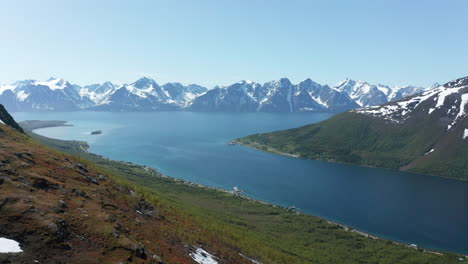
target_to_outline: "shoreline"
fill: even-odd
[[[343,224],[320,216],[314,215],[310,213],[306,213],[293,209],[287,207],[275,204],[254,198],[244,194],[237,194],[233,191],[230,191],[226,189],[196,183],[177,178],[161,173],[157,168],[153,168],[148,166],[126,161],[117,160],[113,160],[102,155],[94,153],[89,151],[89,146],[88,144],[84,147],[80,144],[82,151],[99,157],[103,159],[123,164],[124,165],[136,167],[144,171],[152,176],[168,179],[177,184],[182,184],[196,188],[198,188],[225,193],[250,201],[286,210],[293,214],[300,215],[306,215],[320,219],[327,222],[329,224],[335,225],[348,232],[356,233],[366,238],[373,239],[377,239],[391,242],[397,245],[402,245],[413,248],[416,250],[423,250],[423,252],[439,255],[444,255],[447,253],[457,254],[462,255],[468,258],[468,254],[421,247],[414,244],[410,244],[406,242],[402,242],[390,239],[354,228],[354,227]],[[297,155],[288,153],[274,152],[259,149],[234,140],[226,144],[233,145],[239,145],[266,152],[296,158],[301,158]],[[62,126],[74,126],[72,125],[49,124],[51,125],[30,129],[28,130],[32,131],[39,129]],[[69,121],[59,121],[65,123]]]
[[[69,121],[57,120],[25,120],[17,123],[24,129],[32,131],[39,129],[49,128],[54,127],[66,127],[75,126],[71,124],[67,124],[68,122]]]
[[[84,151],[100,157],[104,159],[109,160],[123,164],[138,167],[153,176],[172,180],[174,183],[187,185],[192,187],[225,193],[250,201],[286,210],[296,215],[305,215],[317,218],[327,222],[329,224],[338,226],[347,232],[351,232],[356,233],[366,238],[378,240],[389,241],[397,245],[401,245],[416,249],[417,250],[423,250],[423,252],[438,255],[443,255],[447,253],[463,255],[468,259],[468,254],[455,252],[422,247],[412,243],[402,242],[387,238],[357,229],[351,226],[344,224],[319,216],[295,210],[287,207],[260,200],[243,194],[236,194],[235,191],[230,191],[226,189],[196,183],[177,178],[161,173],[157,168],[153,168],[148,166],[126,161],[114,160],[98,154],[91,152],[83,148]]]
[[[276,150],[264,145],[258,145],[263,146],[276,151],[269,151],[264,149],[258,148],[252,145],[246,144],[241,142],[235,139],[230,142],[226,144],[233,145],[238,145],[243,146],[260,151],[278,155],[291,157],[294,158],[313,161],[320,161],[324,162],[341,164],[355,166],[371,168],[383,169],[393,171],[403,172],[427,176],[436,177],[454,180],[466,182],[468,178],[457,178],[437,175],[417,172],[397,169],[399,170],[384,167],[380,167],[367,165],[363,165],[336,161],[320,159],[309,159],[300,157],[300,155],[296,154],[287,153]]]

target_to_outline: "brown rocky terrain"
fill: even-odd
[[[23,253],[0,254],[0,263],[164,263],[194,263],[189,254],[194,249],[184,243],[176,236],[166,231],[171,215],[162,214],[139,194],[124,184],[120,185],[113,180],[112,176],[72,156],[52,150],[34,141],[20,130],[16,130],[4,124],[0,124],[0,236],[18,241],[23,249]]]

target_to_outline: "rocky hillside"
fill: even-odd
[[[0,254],[0,263],[164,263],[194,263],[190,255],[197,248],[192,248],[181,242],[177,235],[168,233],[164,228],[165,218],[171,216],[163,214],[140,194],[127,185],[118,183],[92,165],[84,163],[71,156],[52,151],[31,140],[27,135],[17,133],[4,125],[0,126],[0,236],[20,242],[23,253],[9,254]]]
[[[464,77],[414,96],[407,97],[379,106],[356,109],[333,117],[328,120],[315,124],[299,128],[270,133],[249,136],[237,141],[251,146],[272,151],[292,154],[311,159],[320,159],[405,170],[458,178],[468,178],[468,77]]]
[[[116,85],[110,82],[81,86],[72,84],[65,80],[52,78],[44,82],[31,80],[21,81],[8,85],[0,86],[0,103],[4,104],[9,111],[73,111],[82,110],[105,111],[164,111],[185,110],[192,111],[257,112],[341,112],[362,106],[368,106],[379,105],[405,96],[422,92],[423,88],[410,86],[393,88],[383,85],[372,85],[362,81],[357,82],[348,79],[333,87],[316,83],[309,78],[297,84],[292,84],[290,80],[286,78],[261,84],[250,81],[243,81],[227,86],[214,88],[210,90],[195,84],[185,86],[179,83],[168,83],[160,86],[152,78],[144,77],[131,84]]]

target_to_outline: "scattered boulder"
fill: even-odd
[[[15,155],[23,161],[24,161],[30,164],[35,164],[35,162],[32,157],[32,154],[30,153],[16,153]]]
[[[59,200],[58,203],[58,208],[65,209],[69,208],[68,207],[65,201],[61,200]]]
[[[53,183],[52,183],[44,178],[35,178],[32,185],[35,188],[45,190],[54,189],[58,189],[59,186],[57,184]]]
[[[92,183],[98,185],[99,185],[99,183],[97,179],[93,177],[89,176],[85,176],[84,178],[87,182]]]
[[[115,217],[114,217],[110,215],[109,215],[105,217],[104,221],[107,222],[115,222],[116,221]]]
[[[54,212],[59,213],[64,213],[67,208],[68,208],[67,204],[63,200],[59,200],[58,203],[58,204],[57,208],[53,208]]]
[[[119,223],[117,223],[114,225],[114,229],[111,233],[114,237],[119,238],[120,238],[121,233],[123,230],[122,224],[121,226]]]
[[[69,235],[69,230],[68,232],[69,227],[65,220],[60,219],[56,221],[47,225],[47,229],[53,234],[54,234],[58,242],[63,242],[67,239]]]
[[[75,168],[82,171],[87,172],[88,172],[88,169],[82,164],[79,163],[75,165]]]
[[[90,199],[90,196],[85,193],[85,192],[78,189],[72,189],[72,191],[75,195],[80,196],[85,198]]]
[[[155,215],[154,207],[149,204],[145,199],[141,198],[138,202],[136,207],[135,208],[136,212],[145,216],[152,217]]]
[[[146,260],[147,258],[147,254],[146,249],[142,246],[140,246],[135,249],[135,256],[139,258],[144,259]]]
[[[76,171],[82,175],[86,177],[88,176],[88,170],[84,165],[80,164],[76,164],[75,167],[75,171]]]
[[[164,263],[161,257],[157,255],[153,254],[152,257],[153,262],[157,263],[158,264],[164,264]]]

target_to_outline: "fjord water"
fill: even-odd
[[[463,253],[468,253],[468,182],[450,179],[382,169],[298,159],[259,151],[242,146],[231,146],[225,144],[233,139],[251,134],[295,127],[320,121],[332,116],[328,114],[296,113],[279,114],[261,113],[202,113],[180,112],[135,113],[73,112],[69,113],[13,113],[16,120],[67,120],[74,127],[60,127],[40,129],[35,132],[53,138],[83,140],[90,142],[91,151],[116,160],[124,160],[153,167],[170,176],[202,184],[231,190],[233,186],[238,186],[248,196],[283,206],[296,206],[304,212],[323,217],[383,237],[408,243],[414,243],[424,247]],[[103,130],[102,135],[89,135],[92,130]]]

